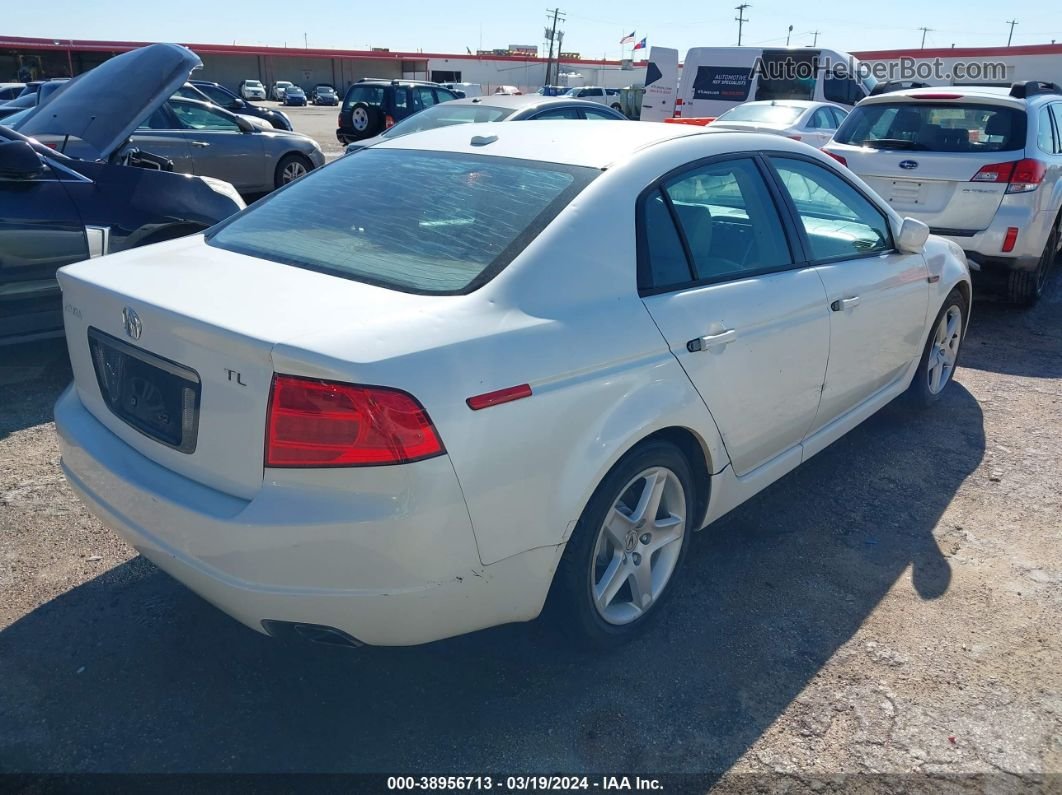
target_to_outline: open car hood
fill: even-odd
[[[72,80],[18,124],[18,132],[28,137],[67,136],[79,140],[91,148],[98,159],[106,160],[123,145],[140,123],[163,104],[186,81],[193,70],[202,66],[200,58],[190,50],[180,45],[159,43],[118,55]]]

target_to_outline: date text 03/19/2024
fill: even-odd
[[[577,776],[487,776],[390,776],[387,780],[387,790],[392,791],[496,791],[505,792],[540,791],[662,791],[664,786],[658,779],[638,776],[603,776],[599,777]]]

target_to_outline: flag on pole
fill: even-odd
[[[632,51],[636,51],[640,49],[646,49],[646,37],[644,37],[635,44]]]
[[[625,36],[621,39],[619,43],[624,44],[632,42],[635,40],[635,31],[632,31],[631,33]]]

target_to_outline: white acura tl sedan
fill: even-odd
[[[624,641],[658,616],[681,571],[691,535],[815,454],[906,390],[916,403],[933,403],[951,380],[968,318],[971,280],[961,251],[917,221],[902,219],[852,174],[812,148],[780,137],[648,123],[612,126],[543,122],[453,126],[404,137],[340,159],[200,235],[69,266],[60,272],[74,382],[55,406],[65,474],[91,510],[158,566],[258,632],[353,644],[414,644],[538,616],[546,605],[574,638],[598,647]]]

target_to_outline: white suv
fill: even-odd
[[[1062,89],[1052,83],[1029,81],[1008,88],[974,87],[920,88],[868,97],[859,103],[824,149],[866,181],[899,213],[927,222],[933,232],[959,243],[982,282],[998,281],[1013,302],[1029,306],[1039,299],[1060,246],[1060,209],[1062,205]]]

